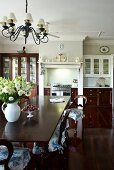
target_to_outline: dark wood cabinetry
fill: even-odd
[[[84,127],[87,128],[91,128],[100,127],[99,122],[99,118],[98,111],[97,107],[93,106],[93,107],[86,106],[84,112],[85,116],[84,121]]]
[[[13,78],[17,76],[18,75],[19,75],[25,78],[29,81],[30,81],[34,82],[38,84],[38,58],[39,58],[37,53],[19,53],[21,54],[17,53],[3,53],[0,55],[1,59],[2,68],[0,68],[1,70],[0,69],[1,76],[12,79]]]
[[[85,118],[84,123],[86,128],[100,128],[98,127],[105,128],[111,128],[112,126],[112,89],[110,88],[84,88],[84,95],[87,96],[88,101],[87,102],[84,112],[85,114]]]
[[[112,89],[103,89],[99,88],[98,91],[98,105],[101,106],[112,106]]]
[[[36,84],[37,84],[37,86],[34,90],[33,88],[33,92],[31,96],[34,96],[36,92],[36,90],[38,94],[38,83],[39,85],[38,79],[39,81],[38,74],[38,62],[39,54],[35,53],[1,53],[0,56],[0,76],[7,78],[13,79],[14,78],[17,76],[21,76],[27,80],[28,81],[30,81]]]
[[[76,96],[77,94],[78,96],[78,88],[71,88],[71,101],[73,101]]]
[[[44,95],[46,96],[50,96],[50,90],[51,92],[50,88],[44,88]]]

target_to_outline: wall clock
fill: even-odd
[[[101,46],[100,49],[101,54],[102,53],[106,53],[109,52],[109,47],[107,46]]]

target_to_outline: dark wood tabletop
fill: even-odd
[[[68,96],[64,96],[63,99],[64,97],[65,102],[59,103],[51,103],[49,99],[55,97],[49,96],[38,96],[31,99],[30,98],[30,103],[38,107],[39,109],[40,110],[33,112],[34,116],[31,118],[27,118],[27,113],[25,112],[21,112],[21,115],[18,121],[11,123],[7,122],[2,111],[0,114],[0,138],[4,138],[9,140],[13,142],[32,142],[36,141],[41,142],[48,142],[52,135],[62,115],[64,110],[70,99]],[[22,108],[29,103],[26,102],[20,106]]]

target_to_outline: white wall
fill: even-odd
[[[2,48],[0,48],[0,52],[3,53],[18,53],[16,52],[22,50],[25,45],[26,49],[26,52],[29,53],[39,53],[39,46],[38,46],[34,44],[35,45],[29,44],[31,45],[27,44],[28,45],[22,44],[18,44],[14,42],[9,43],[11,44],[2,44]]]
[[[68,61],[75,61],[76,57],[78,57],[82,58],[83,54],[82,48],[83,44],[83,42],[81,41],[66,41],[62,42],[58,41],[52,41],[54,42],[49,42],[46,44],[41,44],[39,47],[40,56],[43,60],[47,59],[51,61],[54,61],[57,55],[61,53],[65,55],[66,55]],[[63,46],[62,50],[61,48],[61,43]]]
[[[48,61],[52,62],[50,61],[55,61],[56,56],[61,53],[65,55],[67,57],[67,61],[70,62],[75,62],[76,58],[78,57],[82,59],[83,57],[83,41],[68,41],[70,42],[64,41],[62,42],[56,41],[52,42],[48,42],[47,44],[41,44],[39,47],[39,57],[44,61],[48,60]],[[80,90],[79,90],[82,94],[83,92],[83,71],[81,67],[80,71],[79,82],[82,84],[79,87]],[[39,94],[42,95],[43,95],[43,90],[42,90],[44,87],[46,83],[46,80],[44,85],[42,82],[39,85]],[[68,83],[68,81],[66,80],[70,79],[70,83],[72,78],[71,76],[71,80],[67,75],[65,75],[64,82]],[[42,80],[43,80],[42,75],[40,75],[39,78],[40,81],[39,82]],[[60,78],[60,81],[57,83],[61,83],[61,81],[62,78]],[[77,78],[77,74],[75,73],[72,74],[76,74],[76,78]],[[62,47],[61,49],[61,45],[62,43]],[[50,80],[53,81],[55,80]],[[60,76],[62,77],[62,75]]]

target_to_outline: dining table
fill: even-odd
[[[58,123],[61,118],[63,113],[67,106],[70,100],[70,96],[63,96],[62,95],[62,100],[59,102],[51,102],[51,100],[61,98],[61,97],[57,96],[35,96],[27,101],[20,104],[21,109],[27,105],[30,104],[37,107],[38,109],[32,113],[33,115],[33,117],[27,117],[27,112],[21,111],[21,114],[19,118],[16,122],[7,122],[7,120],[6,120],[3,112],[1,110],[0,115],[0,138],[6,139],[12,142],[38,142],[39,144],[46,143],[49,141],[52,136],[54,131],[56,128]]]

